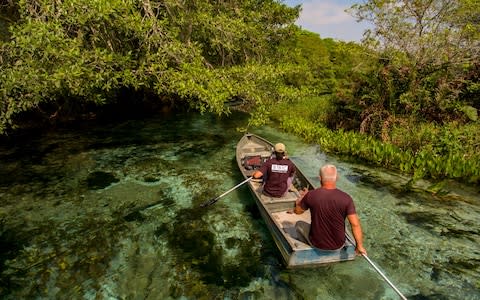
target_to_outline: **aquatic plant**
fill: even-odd
[[[257,272],[259,266],[258,261],[259,248],[257,242],[248,236],[238,236],[239,233],[233,230],[240,220],[230,220],[230,224],[223,224],[225,232],[220,232],[212,231],[212,225],[219,226],[220,222],[228,222],[228,220],[222,219],[213,220],[206,221],[206,215],[208,211],[204,210],[199,212],[198,208],[190,209],[179,210],[177,219],[171,224],[164,224],[158,227],[155,234],[166,238],[171,247],[180,250],[179,259],[184,262],[189,262],[189,268],[197,269],[201,279],[205,284],[229,287],[247,285]],[[227,248],[223,244],[223,239],[217,236],[229,232],[238,235],[226,239]],[[235,247],[234,255],[231,258],[228,251],[232,251]]]
[[[320,124],[316,124],[301,116],[289,115],[281,118],[280,123],[281,128],[304,138],[307,142],[319,144],[323,151],[344,155],[350,155],[371,164],[399,170],[405,173],[413,175],[413,179],[428,178],[440,179],[444,178],[461,179],[471,183],[480,183],[480,153],[462,153],[463,148],[457,149],[449,149],[446,153],[439,150],[445,149],[443,145],[439,148],[429,144],[414,152],[409,149],[402,149],[392,143],[380,141],[368,135],[356,132],[340,130],[335,131],[327,128]]]

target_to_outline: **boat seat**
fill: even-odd
[[[256,152],[254,151],[242,153],[241,157],[242,159],[246,157],[254,156],[258,156],[259,155],[263,158],[270,158],[272,156],[272,152],[271,151],[267,151],[263,150],[264,151],[260,151]]]
[[[261,194],[260,198],[263,204],[267,207],[270,212],[275,212],[289,210],[294,208],[295,207],[295,203],[297,198],[295,194],[291,192],[290,191],[287,195],[280,197],[273,197],[262,194]]]
[[[274,197],[266,195],[262,193],[263,180],[261,179],[253,179],[251,182],[252,187],[261,195],[261,198],[262,202],[267,203],[271,203],[276,202],[274,203],[291,202],[295,202],[296,201],[298,196],[297,195],[298,192],[294,189],[290,188],[288,192],[285,196],[279,197]]]
[[[307,249],[313,248],[308,243],[295,228],[295,224],[299,221],[310,223],[311,221],[310,215],[310,211],[307,210],[305,213],[299,215],[287,213],[286,211],[283,211],[272,213],[273,217],[279,225],[279,226],[285,233],[291,244],[296,250]]]
[[[264,152],[264,151],[272,153],[273,149],[273,147],[266,146],[266,145],[253,142],[250,141],[242,146],[241,148],[243,151],[241,152],[254,152],[252,153]]]
[[[275,202],[277,203],[282,202],[288,202],[295,201],[297,200],[297,196],[292,192],[288,192],[287,194],[281,197],[273,197],[263,194],[261,194],[262,202],[268,203]]]

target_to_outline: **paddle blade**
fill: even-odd
[[[218,201],[219,197],[215,197],[217,198],[210,199],[210,200],[205,202],[200,205],[200,207],[206,207],[211,205]]]

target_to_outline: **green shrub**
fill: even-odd
[[[307,120],[315,124],[328,124],[334,116],[336,110],[335,106],[332,102],[331,97],[327,95],[328,96],[313,96],[298,100],[294,103],[290,102],[286,102],[280,103],[272,109],[272,118],[276,119],[280,119],[285,116],[302,116]]]
[[[395,128],[392,132],[393,142],[383,142],[371,136],[354,131],[334,130],[328,129],[320,120],[325,120],[320,117],[312,118],[317,112],[323,112],[326,116],[329,106],[325,109],[314,106],[306,106],[308,104],[315,104],[311,98],[301,102],[305,107],[290,104],[289,109],[279,106],[272,115],[279,116],[280,127],[286,131],[302,137],[306,142],[318,144],[324,152],[350,156],[358,158],[369,164],[395,169],[405,173],[413,175],[414,179],[427,178],[441,179],[445,178],[458,179],[472,183],[480,183],[480,149],[479,124],[461,125],[457,123],[450,123],[444,126],[432,124],[422,124],[406,123],[407,126]],[[319,102],[323,105],[329,102]]]

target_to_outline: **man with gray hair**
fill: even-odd
[[[363,246],[363,236],[359,218],[358,218],[352,198],[346,193],[336,188],[336,183],[338,176],[336,166],[328,164],[321,168],[319,174],[321,187],[313,190],[302,192],[296,203],[294,211],[297,214],[301,214],[308,209],[310,209],[311,215],[311,225],[305,222],[297,224],[297,229],[306,239],[313,246],[323,250],[337,250],[343,248],[345,243],[345,218],[349,221],[356,244],[356,254],[366,254],[366,250]]]

